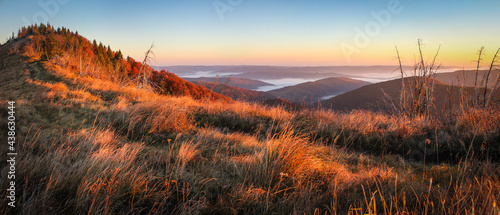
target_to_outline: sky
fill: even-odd
[[[360,65],[397,65],[395,46],[399,51],[404,65],[414,65],[418,51],[417,40],[422,39],[425,59],[431,59],[439,48],[438,62],[445,66],[474,67],[479,48],[485,46],[484,66],[489,63],[494,53],[500,46],[500,23],[498,19],[500,1],[496,0],[312,0],[187,0],[135,1],[89,0],[85,1],[69,0],[0,0],[0,43],[4,43],[8,37],[22,26],[44,22],[58,27],[63,26],[77,32],[91,41],[95,39],[136,59],[142,59],[146,50],[154,43],[155,65],[270,65],[293,66]]]

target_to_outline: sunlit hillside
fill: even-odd
[[[22,28],[17,36],[0,46],[0,130],[2,140],[7,139],[8,101],[15,101],[17,162],[16,167],[16,208],[9,207],[7,198],[0,198],[1,214],[499,214],[500,192],[500,115],[496,106],[484,108],[475,105],[444,116],[378,113],[367,111],[336,112],[332,110],[272,107],[259,104],[236,101],[185,81],[166,71],[154,71],[151,67],[95,42],[91,42],[69,29],[41,25]],[[8,163],[1,162],[0,187],[5,191],[10,186],[6,180],[9,170]],[[7,160],[7,147],[0,147],[0,159]]]

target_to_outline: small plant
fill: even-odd
[[[401,80],[402,84],[399,102],[399,107],[393,106],[399,114],[412,117],[419,116],[429,117],[434,106],[434,98],[435,82],[434,77],[440,66],[436,64],[436,59],[439,53],[439,48],[431,63],[424,60],[422,48],[423,45],[421,40],[418,40],[419,60],[413,68],[412,76],[409,78],[403,69],[399,52],[396,46],[396,50],[399,62],[399,68],[401,75]]]

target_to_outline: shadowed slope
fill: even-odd
[[[327,100],[320,102],[321,106],[325,108],[329,108],[334,110],[347,111],[358,109],[370,110],[375,111],[392,109],[393,103],[396,107],[399,105],[399,101],[401,88],[401,79],[397,79],[389,81],[368,85],[355,90],[350,91]],[[460,105],[461,91],[461,87],[455,86],[450,86],[437,81],[435,82],[434,103],[435,108],[441,109],[445,107],[452,107],[456,108]],[[500,97],[500,93],[496,93],[494,99],[495,102],[499,102]],[[473,92],[473,88],[467,87],[463,89],[469,93]],[[410,78],[405,78],[406,82],[412,79]],[[385,92],[388,96],[388,97],[383,93]]]
[[[360,87],[369,84],[368,82],[361,81],[348,78],[340,78],[334,77],[332,78],[328,78],[312,82],[308,82],[300,84],[294,86],[290,86],[270,91],[269,93],[277,97],[298,103],[306,103],[317,102],[323,97],[328,96],[332,96],[340,94]]]

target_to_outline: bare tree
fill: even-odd
[[[479,70],[480,63],[482,59],[481,57],[482,57],[484,51],[484,47],[485,46],[481,47],[478,53],[477,67],[475,76],[474,87],[473,104],[473,106],[476,106],[478,102],[478,99],[479,95],[477,91],[477,82]]]
[[[485,89],[483,97],[483,101],[484,107],[488,107],[486,106],[489,105],[489,100],[487,103],[487,98],[486,100],[488,89],[488,85],[489,77],[496,61],[498,53],[499,53],[500,49],[499,47],[496,52],[493,58],[492,59],[492,63],[491,61],[490,67],[486,76],[485,87]],[[490,95],[494,93],[495,87],[490,91]],[[498,77],[497,80],[498,82]]]
[[[152,87],[156,87],[158,86],[149,80],[151,71],[149,66],[147,66],[153,59],[154,61],[154,53],[152,50],[154,47],[154,42],[147,51],[146,51],[144,60],[143,60],[140,68],[137,77],[130,81],[129,83],[131,83],[135,82],[135,83],[138,88],[139,89],[143,88],[147,88],[149,90],[153,89],[152,88]]]
[[[401,104],[400,110],[404,112],[406,108],[405,104],[407,103],[405,102],[406,96],[406,92],[405,81],[404,76],[405,76],[399,52],[397,46],[395,47],[399,64],[399,68],[401,75],[401,80],[402,84],[400,98],[400,106]]]
[[[139,88],[143,88],[144,86],[148,86],[148,82],[149,74],[150,73],[149,68],[145,67],[146,64],[150,62],[150,61],[154,58],[150,57],[150,54],[154,56],[154,54],[152,51],[152,50],[154,46],[154,42],[150,47],[145,54],[145,57],[141,65],[137,79],[137,85]]]

